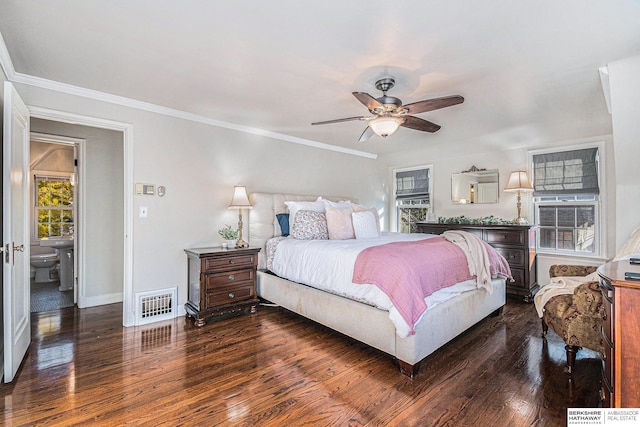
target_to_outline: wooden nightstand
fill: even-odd
[[[186,315],[194,319],[195,326],[202,327],[208,318],[244,312],[256,313],[258,302],[256,288],[256,277],[258,253],[261,248],[225,249],[217,248],[205,248],[185,249],[188,259],[188,301],[185,305]]]

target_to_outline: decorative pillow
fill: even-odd
[[[380,236],[376,225],[377,223],[376,219],[373,213],[369,210],[365,211],[359,212],[352,212],[352,222],[355,235],[356,239],[361,239],[376,238]]]
[[[295,219],[293,226],[291,229],[291,237],[300,240],[328,240],[327,222],[325,213],[307,210],[298,210]]]
[[[289,208],[289,229],[291,233],[293,230],[293,225],[296,219],[296,213],[300,210],[307,210],[325,213],[325,206],[321,198],[319,196],[316,201],[285,201],[285,205]]]
[[[281,231],[281,235],[286,237],[290,234],[289,230],[289,214],[283,213],[279,214],[275,214],[280,227]]]
[[[355,237],[352,221],[352,215],[353,211],[351,206],[339,208],[326,205],[326,217],[329,239],[334,240],[354,239]]]
[[[376,228],[379,235],[381,231],[380,224],[380,220],[378,212],[376,208],[368,208],[360,205],[354,204],[353,203],[352,208],[354,212],[360,212],[371,211],[374,216],[376,224]]]

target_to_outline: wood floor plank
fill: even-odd
[[[446,426],[506,425],[566,426],[566,407],[598,407],[599,363],[596,352],[579,351],[572,382],[562,369],[565,363],[564,343],[551,333],[546,343],[540,336],[540,324],[532,305],[510,301],[501,317],[490,317],[427,357],[414,380],[401,375],[390,356],[280,308],[262,307],[255,315],[234,317],[210,323],[199,329],[181,317],[136,328],[121,328],[122,304],[83,309],[71,308],[32,315],[33,340],[26,359],[13,384],[0,385],[1,425],[35,425],[230,426],[330,426]]]

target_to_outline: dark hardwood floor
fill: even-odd
[[[414,380],[401,375],[389,356],[281,309],[261,306],[256,315],[235,317],[196,328],[182,317],[137,328],[121,328],[122,306],[118,304],[87,309],[69,308],[32,315],[33,342],[15,383],[0,385],[3,425],[109,425],[188,426],[238,425],[281,426],[566,426],[566,407],[598,407],[599,369],[597,354],[587,350],[579,351],[572,381],[564,372],[564,343],[551,332],[546,346],[542,340],[539,320],[532,305],[510,300],[502,316],[488,318],[426,359]]]

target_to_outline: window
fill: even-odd
[[[599,246],[600,157],[598,147],[533,154],[533,170],[534,202],[536,223],[539,227],[537,247],[542,252],[577,254],[596,256],[600,253]]]
[[[35,234],[38,239],[65,236],[73,234],[74,221],[73,216],[73,189],[70,178],[58,177],[48,177],[35,175],[35,184]]]
[[[416,221],[425,221],[431,204],[431,166],[423,166],[423,167],[399,170],[394,171],[395,198],[397,225],[397,230],[400,232],[408,233],[417,231]]]

